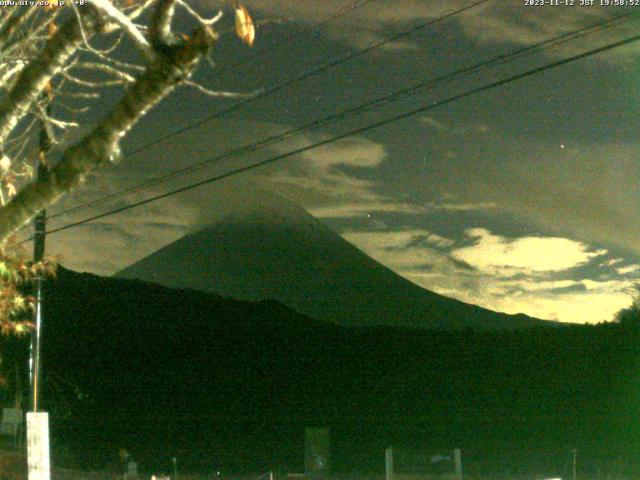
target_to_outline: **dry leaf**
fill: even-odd
[[[6,188],[8,197],[10,198],[14,197],[17,193],[17,191],[16,187],[14,183],[9,182],[7,183],[6,184]]]
[[[52,100],[53,98],[53,86],[51,82],[52,81],[50,81],[45,84],[44,90],[49,100]]]
[[[235,16],[236,32],[238,36],[242,41],[252,47],[255,37],[255,27],[252,19],[247,9],[242,5],[235,6]]]
[[[48,26],[48,36],[51,37],[55,34],[57,30],[57,26],[55,22],[51,22]]]

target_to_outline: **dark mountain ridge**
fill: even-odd
[[[211,471],[212,467],[238,472],[261,472],[274,468],[301,471],[304,426],[330,426],[334,448],[334,467],[339,471],[382,471],[382,452],[387,445],[408,448],[464,448],[467,471],[489,472],[512,466],[514,457],[531,472],[543,473],[549,451],[560,458],[572,446],[595,459],[638,458],[639,330],[613,325],[540,328],[494,332],[468,330],[416,330],[386,327],[350,328],[313,320],[273,301],[246,302],[190,290],[176,290],[138,281],[104,278],[60,269],[58,280],[47,283],[43,340],[46,403],[50,413],[55,445],[65,445],[73,462],[96,469],[115,458],[118,447],[127,447],[147,472],[176,455],[185,470]]]

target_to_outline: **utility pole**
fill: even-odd
[[[393,453],[393,447],[388,447],[385,451],[385,480],[393,480],[394,476]]]
[[[44,279],[42,273],[35,279],[36,296],[35,327],[31,339],[30,362],[31,398],[31,411],[27,413],[26,418],[28,480],[51,480],[49,435],[49,422],[48,413],[39,411],[40,407],[42,385],[41,352],[41,339],[43,315],[43,287]],[[38,156],[37,181],[44,181],[49,174],[48,156],[53,140],[47,127],[47,122],[51,113],[52,85],[50,81],[45,87],[41,100],[43,108],[42,114],[39,120],[39,133]],[[44,209],[37,214],[35,220],[34,243],[34,263],[40,262],[44,259],[46,228],[46,210]],[[56,24],[52,21],[49,26],[48,35],[50,40],[55,32]]]
[[[462,461],[461,453],[461,449],[457,448],[454,451],[455,478],[458,480],[462,480],[463,478]]]
[[[42,386],[41,357],[40,347],[43,310],[43,288],[44,278],[39,274],[35,281],[36,297],[35,320],[35,328],[31,336],[30,361],[31,411],[38,412],[40,404]],[[51,147],[51,139],[45,124],[46,119],[40,119],[40,127],[38,161],[37,176],[38,181],[46,179],[49,169],[47,155]],[[35,218],[33,263],[42,261],[45,249],[46,223],[46,210],[42,210]],[[45,109],[46,115],[50,114],[50,107],[49,98],[45,95],[44,101],[47,102]]]
[[[35,280],[36,297],[35,320],[35,327],[31,337],[30,362],[30,393],[31,407],[26,417],[28,480],[50,480],[49,418],[48,413],[39,411],[40,407],[42,386],[41,353],[40,348],[43,311],[43,287],[44,279],[42,275],[38,275]],[[47,161],[47,154],[51,147],[52,140],[47,129],[46,118],[50,113],[50,96],[45,93],[42,99],[44,103],[44,118],[40,118],[40,127],[37,178],[38,182],[45,179],[49,172]],[[44,256],[46,225],[46,211],[42,210],[35,218],[34,247],[34,262],[41,262]]]
[[[35,320],[35,328],[31,336],[29,368],[31,412],[38,412],[40,404],[42,386],[41,355],[40,347],[43,310],[43,287],[44,279],[42,275],[38,275],[35,281],[36,297]],[[53,141],[46,123],[51,114],[51,103],[53,96],[53,86],[50,80],[41,95],[43,115],[39,118],[39,135],[38,152],[37,181],[45,181],[49,173],[48,154],[52,146]],[[34,222],[34,247],[33,258],[34,264],[44,259],[46,228],[46,208],[36,215]],[[48,39],[51,39],[56,30],[56,24],[53,20],[48,27]]]

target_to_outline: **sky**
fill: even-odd
[[[418,114],[365,131],[251,171],[237,184],[251,203],[251,185],[273,191],[303,207],[367,254],[423,288],[495,310],[578,323],[607,321],[629,303],[640,272],[639,154],[640,150],[638,87],[640,42],[588,57],[436,107],[435,102],[636,34],[640,19],[626,18],[587,36],[456,79],[439,82],[435,87],[307,131],[302,134],[88,210],[49,220],[51,229],[214,175],[343,134],[422,106],[433,106]],[[415,32],[290,85],[219,118],[208,121],[134,154],[127,154],[175,130],[190,125],[240,100],[207,96],[186,86],[144,118],[123,144],[125,155],[122,162],[89,178],[84,186],[50,209],[51,214],[154,177],[385,96],[624,13],[640,13],[640,7],[569,6],[527,6],[525,0],[493,0],[426,27],[426,23],[470,3],[456,0],[372,0],[355,3],[351,0],[245,0],[258,26],[255,45],[250,49],[233,36],[229,14],[221,23],[222,38],[194,80],[212,90],[242,94],[257,93],[413,28]],[[108,276],[207,223],[215,207],[210,196],[220,184],[213,184],[52,235],[48,239],[48,252],[60,255],[63,266]],[[220,2],[200,0],[197,10],[214,14]],[[103,102],[116,97],[116,91],[104,94]]]

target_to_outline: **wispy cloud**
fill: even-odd
[[[459,124],[452,121],[445,122],[444,120],[435,118],[431,116],[423,116],[418,119],[418,121],[430,129],[432,129],[439,133],[449,136],[455,136],[462,137],[485,134],[491,131],[489,126],[483,123]]]
[[[625,275],[634,274],[640,272],[640,265],[636,264],[632,265],[630,265],[623,267],[616,268],[616,272],[620,275]]]
[[[90,272],[101,275],[110,275],[152,253],[158,249],[180,238],[191,230],[191,226],[197,217],[196,209],[191,206],[170,201],[124,213],[116,217],[103,219],[51,235],[47,240],[48,254],[59,255],[64,266],[75,270]]]
[[[476,202],[478,203],[464,202],[457,203],[450,201],[445,201],[441,202],[431,202],[427,204],[428,208],[433,211],[444,210],[442,211],[460,212],[464,212],[484,210],[494,210],[498,205],[494,202]]]
[[[419,213],[427,211],[431,206],[418,205],[377,192],[376,171],[387,158],[386,148],[382,144],[363,137],[353,137],[306,152],[293,162],[289,162],[260,173],[254,177],[258,182],[278,192],[283,192],[289,198],[308,209],[314,215],[321,218],[344,218],[368,215],[378,212]],[[317,141],[323,136],[306,136],[296,140],[295,145],[300,146]],[[290,144],[282,149],[292,148]]]
[[[444,237],[425,229],[406,229],[395,231],[346,231],[343,236],[381,262],[418,285],[436,292],[495,310],[511,313],[526,313],[533,316],[570,322],[597,322],[611,320],[614,314],[629,303],[631,289],[634,283],[631,279],[601,280],[591,278],[586,274],[576,277],[576,267],[583,267],[607,255],[604,250],[595,250],[584,244],[570,239],[555,237],[525,237],[509,239],[479,228],[466,231],[459,239]],[[610,267],[601,273],[615,272]],[[471,245],[459,246],[470,241]]]
[[[340,233],[344,238],[364,251],[374,259],[402,275],[413,280],[410,275],[427,273],[445,275],[458,272],[463,269],[442,252],[442,248],[448,248],[453,244],[453,240],[423,229],[408,229],[392,231],[360,231],[350,230]]]
[[[327,219],[343,218],[364,217],[370,217],[374,214],[379,213],[403,213],[412,214],[425,213],[429,209],[406,203],[390,201],[382,202],[374,202],[363,203],[339,203],[313,207],[309,206],[308,211],[315,217]]]

